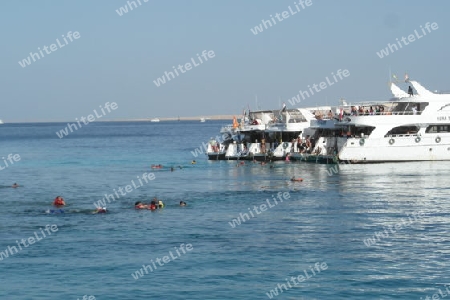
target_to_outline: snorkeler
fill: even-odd
[[[135,209],[146,209],[148,206],[139,201],[138,200],[135,204]]]
[[[294,181],[302,182],[304,180],[301,178],[297,178],[294,176],[289,180]]]
[[[16,188],[20,186],[16,183],[15,182],[12,186],[12,188]]]
[[[180,201],[180,206],[187,206],[186,202],[182,201]]]
[[[148,207],[149,210],[156,210],[157,208],[156,202],[155,201],[151,201],[150,205]]]
[[[191,164],[196,164],[196,160],[192,160]]]
[[[65,206],[66,204],[64,200],[61,196],[57,196],[54,200],[53,205],[58,207],[61,206]]]
[[[92,213],[95,214],[106,213],[107,211],[106,207],[97,207],[97,209]]]
[[[55,209],[51,209],[44,211],[49,214],[63,214],[64,212],[64,210],[63,209],[59,209],[53,210]]]

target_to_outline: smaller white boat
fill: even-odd
[[[152,121],[150,122],[160,122],[160,119],[156,118],[154,118],[150,120]]]
[[[4,124],[4,123],[0,118],[0,124]]]
[[[202,117],[200,120],[200,122],[206,122],[206,119]]]

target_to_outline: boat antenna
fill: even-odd
[[[389,85],[392,81],[392,79],[391,68],[389,65],[389,80],[388,78]]]

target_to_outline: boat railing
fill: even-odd
[[[345,113],[344,112],[343,117],[360,116],[369,116],[392,115],[422,115],[420,114],[424,111],[415,111],[417,112],[406,110],[408,111],[389,111],[366,113],[367,112],[361,113]],[[339,117],[339,115],[335,115],[335,117]]]
[[[234,129],[233,125],[226,125],[222,127],[220,131],[221,132],[231,132],[235,131],[235,127]]]
[[[416,137],[420,135],[417,133],[411,133],[409,134],[390,134],[384,136],[386,137]]]

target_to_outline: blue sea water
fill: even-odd
[[[56,133],[67,125],[62,123],[34,124],[5,124],[0,127],[0,157],[19,153],[20,161],[6,167],[2,158],[0,174],[0,253],[14,246],[18,249],[17,241],[41,234],[46,225],[55,225],[58,230],[0,261],[0,299],[81,299],[85,294],[100,299],[269,299],[270,290],[286,285],[275,299],[420,299],[441,292],[446,295],[445,283],[450,285],[449,188],[450,162],[431,162],[363,165],[342,165],[332,173],[329,165],[277,162],[272,167],[248,162],[238,166],[236,162],[208,161],[205,156],[195,157],[190,153],[217,134],[223,122],[145,122],[92,123],[59,140]],[[155,179],[107,204],[108,214],[90,214],[95,208],[94,203],[137,180],[145,173],[154,173]],[[155,196],[164,200],[166,208],[156,211],[135,211],[135,201],[149,201]],[[136,280],[132,275],[141,268],[171,253],[175,258]],[[55,214],[46,213],[57,194],[63,196],[67,203],[63,213]],[[233,228],[229,222],[246,213],[249,219]],[[250,210],[268,202],[272,205],[258,214]],[[290,279],[306,273],[311,277],[295,284]],[[193,250],[176,253],[181,244],[191,244]],[[315,263],[325,263],[327,267],[312,274]],[[304,178],[303,182],[288,181],[293,175]],[[280,192],[290,197],[274,203]],[[164,169],[152,170],[150,164],[162,164]],[[376,235],[375,244],[367,246],[367,239]],[[10,187],[15,181],[22,186],[16,189]],[[178,206],[180,200],[188,202],[186,207]],[[420,211],[420,217],[410,217]]]

